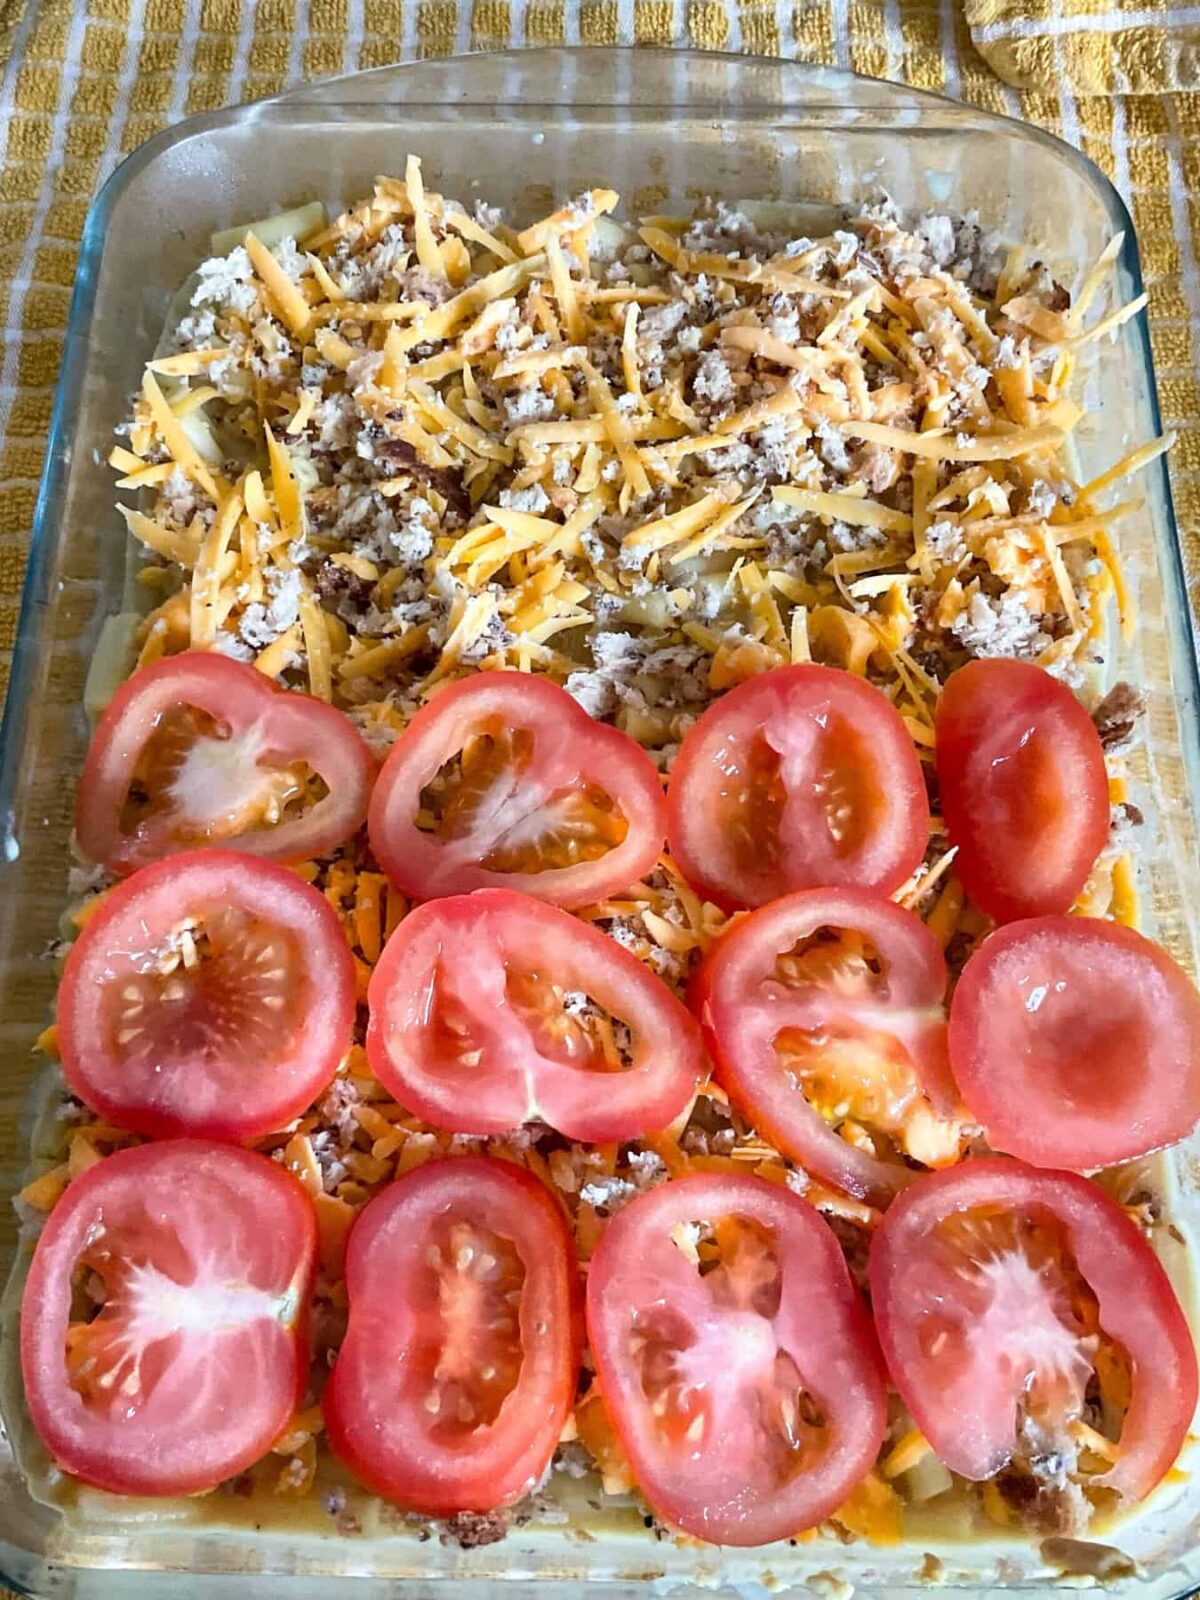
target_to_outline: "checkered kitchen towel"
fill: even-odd
[[[1053,83],[1058,77],[1071,84],[1076,94],[1135,94],[1195,88],[1200,82],[1200,7],[1187,0],[1026,0],[965,0],[965,10],[973,41],[995,71],[1011,85],[1034,88]]]

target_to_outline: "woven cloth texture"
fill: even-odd
[[[1200,84],[1200,9],[1184,0],[1123,0],[1107,5],[1101,0],[964,0],[972,40],[992,67],[1008,84],[1036,89],[1063,78],[1077,95],[1148,93],[1192,88]]]

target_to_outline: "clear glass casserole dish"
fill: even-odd
[[[697,197],[848,204],[888,191],[902,207],[978,211],[984,224],[1031,246],[1071,286],[1115,233],[1125,232],[1116,285],[1122,302],[1142,288],[1129,219],[1112,187],[1082,156],[1035,130],[904,89],[786,63],[691,53],[551,50],[389,68],[305,89],[283,99],[191,120],[142,147],[105,186],[88,220],[35,525],[22,620],[0,745],[0,814],[4,856],[0,903],[0,1020],[6,1061],[0,1241],[6,1275],[17,1245],[10,1201],[20,1187],[38,1070],[31,1048],[52,1000],[56,970],[47,956],[66,897],[71,800],[87,737],[82,685],[105,618],[121,608],[126,546],[102,459],[176,293],[218,229],[312,199],[347,202],[414,150],[432,184],[530,215],[593,184],[616,187],[631,213]],[[598,1517],[582,1502],[568,1527],[516,1530],[500,1545],[460,1551],[385,1527],[348,1536],[297,1526],[261,1531],[248,1516],[221,1528],[131,1516],[82,1528],[31,1499],[7,1438],[0,1445],[0,1576],[37,1595],[225,1594],[236,1575],[255,1595],[422,1594],[470,1597],[526,1589],[555,1596],[582,1594],[585,1582],[613,1595],[696,1586],[753,1594],[806,1583],[817,1593],[904,1594],[936,1581],[971,1593],[1045,1585],[1063,1570],[1034,1544],[911,1542],[889,1549],[815,1541],[782,1552],[724,1551],[658,1541],[633,1518]],[[1194,975],[1200,950],[1200,867],[1193,816],[1200,785],[1196,671],[1186,593],[1165,467],[1158,461],[1144,478],[1145,508],[1123,523],[1122,557],[1141,621],[1132,643],[1114,642],[1108,673],[1143,685],[1149,698],[1148,737],[1136,756],[1137,799],[1151,823],[1140,863],[1145,925]],[[1076,446],[1086,476],[1159,431],[1145,317],[1136,317],[1092,358]],[[1168,1487],[1120,1531],[1119,1546],[1139,1570],[1125,1581],[1142,1597],[1183,1595],[1197,1584],[1200,1488],[1188,1480]],[[1187,1225],[1200,1215],[1196,1140],[1172,1153],[1172,1211]],[[14,1335],[11,1297],[3,1339]]]

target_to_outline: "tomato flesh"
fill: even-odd
[[[507,1163],[469,1157],[428,1163],[394,1182],[366,1205],[350,1236],[345,1262],[350,1324],[323,1399],[328,1439],[335,1453],[369,1489],[404,1507],[436,1516],[487,1511],[512,1503],[537,1483],[552,1457],[573,1401],[580,1354],[577,1270],[563,1213],[555,1200],[528,1172]]]
[[[367,1050],[375,1075],[401,1103],[433,1125],[464,1133],[497,1134],[539,1117],[570,1138],[597,1141],[624,1140],[664,1128],[682,1112],[699,1085],[704,1069],[700,1033],[690,1015],[656,976],[602,933],[564,912],[508,890],[486,890],[429,903],[411,912],[393,934],[370,980]]]
[[[575,907],[622,891],[656,863],[665,833],[665,803],[660,780],[649,757],[626,734],[594,722],[564,690],[545,679],[522,673],[482,673],[449,686],[418,714],[389,754],[372,796],[368,824],[373,851],[390,878],[404,891],[424,900],[488,887],[516,889],[553,904]]]
[[[947,1061],[944,998],[948,977],[942,951],[919,917],[881,896],[855,889],[817,889],[789,894],[736,922],[711,948],[691,993],[723,1086],[748,1119],[785,1154],[848,1193],[884,1203],[913,1173],[903,1159],[937,1167],[959,1159],[966,1135]]]
[[[791,890],[824,886],[859,886],[889,893],[903,883],[919,864],[927,843],[929,810],[920,764],[902,719],[879,690],[846,672],[814,665],[778,668],[742,683],[708,708],[685,735],[670,778],[668,837],[670,853],[690,883],[722,907],[758,906]]]
[[[972,901],[998,922],[1068,911],[1079,895],[1110,831],[1108,780],[1103,750],[1090,716],[1068,688],[1040,667],[1014,660],[973,661],[949,676],[936,712],[936,766],[942,810],[951,843],[957,847],[955,870]]]
[[[364,740],[344,714],[311,697],[280,689],[250,666],[213,653],[185,652],[139,670],[117,691],[96,728],[82,774],[76,808],[76,832],[85,853],[121,874],[165,855],[204,845],[222,845],[274,859],[297,860],[333,849],[352,835],[364,820],[375,765]]]
[[[875,1317],[891,1375],[914,1418],[945,1465],[969,1480],[985,1480],[1017,1463],[1035,1476],[1051,1454],[1058,1472],[1079,1453],[1071,1427],[1080,1420],[1095,1382],[1102,1404],[1124,1412],[1116,1435],[1115,1465],[1089,1476],[1086,1487],[1132,1501],[1143,1498],[1172,1465],[1183,1443],[1197,1400],[1197,1363],[1188,1325],[1165,1272],[1143,1235],[1119,1206],[1091,1182],[1074,1174],[1036,1170],[1017,1162],[987,1158],[918,1179],[891,1206],[873,1240],[869,1270]]]
[[[1184,973],[1159,946],[1132,930],[1107,920],[1061,915],[1013,923],[993,933],[967,963],[952,999],[949,1036],[952,1068],[966,1104],[983,1125],[993,1147],[1037,1165],[1091,1169],[1131,1159],[1183,1139],[1200,1119],[1200,998]]]
[[[37,1430],[60,1467],[89,1483],[121,1494],[162,1496],[200,1492],[249,1466],[269,1449],[302,1397],[307,1378],[307,1319],[317,1246],[313,1210],[298,1183],[280,1167],[256,1154],[198,1140],[179,1140],[118,1151],[74,1180],[50,1216],[37,1244],[21,1304],[21,1358],[27,1403]]]
[[[176,856],[142,869],[103,898],[68,955],[58,1002],[58,1038],[66,1082],[88,1105],[121,1126],[156,1138],[181,1134],[235,1140],[260,1136],[281,1127],[313,1101],[328,1084],[351,1041],[355,1012],[355,977],[352,957],[336,915],[323,896],[285,868],[227,851],[207,850]]]
[[[667,1183],[630,1201],[608,1225],[588,1269],[587,1326],[603,1396],[640,1488],[654,1509],[672,1525],[712,1543],[753,1546],[792,1536],[830,1516],[872,1466],[886,1426],[884,1381],[870,1325],[831,1230],[808,1204],[784,1188],[755,1177],[695,1175]]]

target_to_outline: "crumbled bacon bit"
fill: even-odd
[[[1119,682],[1111,688],[1091,714],[1104,749],[1110,753],[1119,753],[1131,744],[1139,722],[1146,712],[1146,701],[1143,692],[1125,682]]]
[[[318,591],[323,598],[334,602],[344,599],[355,609],[364,609],[369,602],[374,584],[344,566],[327,561],[317,570],[316,579]]]
[[[506,1537],[508,1526],[507,1518],[503,1512],[494,1511],[486,1513],[462,1512],[446,1520],[439,1541],[445,1545],[454,1544],[464,1549],[476,1548],[499,1542]]]

